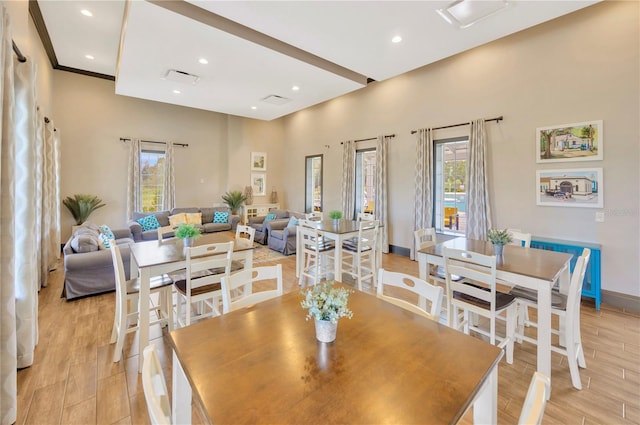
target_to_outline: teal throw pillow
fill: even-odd
[[[153,230],[157,229],[161,226],[160,225],[155,215],[152,214],[141,218],[136,221],[141,225],[143,231]]]
[[[267,214],[264,221],[270,221],[276,219],[276,214],[272,213],[268,213],[270,214]]]
[[[228,212],[216,211],[215,210],[213,219],[213,223],[227,223],[229,214]]]
[[[298,222],[298,220],[297,218],[292,216],[289,221],[287,225],[287,227],[293,227],[297,226]]]
[[[98,227],[100,232],[99,236],[105,248],[110,248],[110,246],[109,241],[116,238],[111,230],[107,225],[104,224]]]

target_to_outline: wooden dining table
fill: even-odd
[[[139,372],[141,372],[143,360],[142,352],[149,342],[149,315],[150,277],[184,269],[186,264],[186,253],[182,239],[174,238],[161,240],[147,241],[130,244],[131,259],[130,264],[131,278],[138,276],[140,280],[139,299],[139,331],[138,335],[139,349]],[[235,240],[235,236],[227,232],[216,232],[203,235],[195,240],[194,246],[216,243],[222,243],[234,241],[234,247],[232,258],[236,260],[243,260],[245,268],[252,268],[254,244],[246,239]]]
[[[316,340],[313,320],[305,321],[306,311],[299,305],[303,297],[296,291],[274,299],[170,332],[170,341],[173,348],[172,404],[174,423],[191,423],[192,400],[198,405],[207,422],[223,424],[255,423],[284,424],[327,423],[401,423],[454,424],[474,405],[474,422],[484,424],[497,423],[497,384],[498,364],[503,354],[499,348],[412,313],[376,297],[356,290],[349,297],[349,307],[353,312],[353,318],[339,320],[336,341],[322,344]]]
[[[571,254],[523,247],[514,245],[505,245],[503,255],[497,257],[496,278],[505,283],[522,286],[537,291],[538,299],[537,362],[537,370],[551,378],[551,290],[557,282],[561,293],[567,294],[570,282],[570,266]],[[456,238],[451,240],[422,249],[418,251],[419,273],[420,278],[426,280],[428,276],[428,265],[443,266],[444,262],[442,251],[443,246],[456,249],[466,250],[486,255],[494,255],[493,247],[490,242],[463,238]],[[449,308],[449,323],[451,323],[451,309]],[[561,343],[564,338],[561,334]]]

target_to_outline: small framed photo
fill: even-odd
[[[536,173],[537,192],[536,197],[537,205],[546,206],[575,207],[603,208],[603,181],[602,168],[585,168],[580,169],[538,170]]]
[[[566,124],[538,128],[536,130],[536,163],[564,162],[603,160],[603,120]]]
[[[253,196],[266,196],[266,173],[260,173],[252,172],[251,175],[251,185],[253,189]]]
[[[263,152],[251,152],[251,171],[267,171],[267,154]]]

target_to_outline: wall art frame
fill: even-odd
[[[536,163],[547,163],[603,160],[603,121],[600,120],[582,122],[541,127],[536,129]]]
[[[251,185],[253,189],[253,196],[266,196],[266,186],[267,188],[266,179],[266,173],[258,172],[251,172]]]
[[[603,208],[604,193],[603,176],[603,168],[581,168],[575,169],[536,170],[536,204],[542,206],[572,207],[595,208]]]
[[[251,152],[251,171],[267,171],[267,154],[264,152]]]

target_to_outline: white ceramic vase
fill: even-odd
[[[503,255],[504,245],[498,244],[493,244],[494,254],[497,256],[501,256]]]
[[[336,338],[337,327],[338,323],[333,323],[327,320],[316,320],[315,321],[316,337],[318,341],[328,343],[333,342]]]

